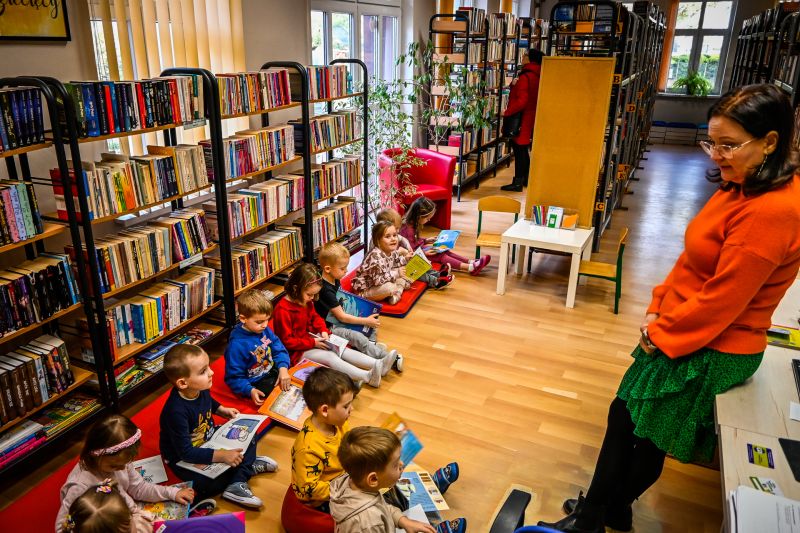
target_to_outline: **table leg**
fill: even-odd
[[[590,261],[592,252],[591,240],[589,240],[582,250],[581,260]],[[578,277],[578,285],[587,285],[588,279],[585,275],[583,278]]]
[[[581,257],[581,254],[573,253],[572,255],[570,273],[568,287],[566,306],[569,308],[573,308],[574,306],[577,287],[578,275]]]
[[[525,246],[519,245],[519,252],[516,259],[515,264],[515,274],[520,275],[524,272],[524,265],[526,260],[527,254],[527,247]]]
[[[498,273],[496,293],[502,296],[505,292],[505,282],[508,266],[509,244],[501,241],[500,252],[500,261],[498,269]]]

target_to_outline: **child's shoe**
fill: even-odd
[[[222,494],[223,499],[236,503],[245,507],[254,508],[258,509],[263,506],[263,502],[259,497],[255,496],[246,482],[237,482],[229,485]]]
[[[450,264],[446,263],[443,263],[439,271],[439,277],[444,277],[451,274],[452,268]]]
[[[403,368],[404,358],[402,354],[398,353],[394,364],[393,367],[398,373],[402,373],[403,372]]]
[[[212,498],[208,498],[201,501],[196,504],[190,508],[188,516],[190,518],[194,518],[211,515],[215,510],[217,505],[216,501]]]
[[[438,524],[437,528],[437,533],[465,533],[466,531],[467,523],[465,518],[458,518],[455,519],[444,521]]]
[[[482,270],[486,266],[490,263],[492,257],[488,255],[484,255],[479,259],[472,261],[472,268],[469,273],[474,276],[478,275]]]
[[[397,350],[390,350],[384,358],[380,360],[382,367],[382,377],[387,375],[388,373],[394,366],[398,356]]]
[[[256,475],[266,473],[272,473],[278,471],[278,463],[273,459],[267,456],[257,456],[253,463],[252,467]]]
[[[433,480],[439,491],[442,495],[447,491],[451,484],[457,480],[459,476],[459,468],[458,463],[453,462],[435,471],[432,476]]]
[[[369,372],[367,380],[367,384],[373,387],[377,388],[380,386],[383,368],[383,360],[376,360],[376,364]]]
[[[443,289],[451,284],[455,280],[454,275],[450,274],[446,276],[440,277],[438,282],[434,290],[439,290]]]

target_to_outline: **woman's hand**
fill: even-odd
[[[649,355],[655,352],[657,348],[646,340],[643,334],[639,340],[639,345],[644,352]]]
[[[645,317],[643,322],[640,327],[640,332],[642,332],[646,329],[648,325],[659,317],[659,313],[648,313]]]

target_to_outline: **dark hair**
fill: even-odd
[[[421,196],[414,201],[408,209],[403,220],[404,225],[410,226],[413,230],[415,239],[419,237],[419,233],[423,227],[420,221],[422,217],[429,215],[436,210],[436,206],[433,201],[423,196]]]
[[[715,117],[725,117],[737,123],[754,138],[759,139],[774,131],[778,134],[777,147],[773,153],[765,156],[765,162],[760,170],[748,175],[740,188],[746,196],[766,192],[779,187],[790,181],[800,165],[797,149],[793,146],[794,126],[794,114],[789,99],[782,90],[771,84],[759,84],[735,88],[724,94],[708,111],[708,119]],[[708,171],[707,180],[720,184],[720,188],[724,190],[738,189],[741,185],[722,180],[719,169]]]
[[[304,263],[292,271],[285,284],[286,295],[292,300],[296,302],[301,302],[302,298],[302,292],[305,287],[309,285],[316,284],[322,286],[321,275],[318,269],[312,263]]]
[[[344,469],[356,483],[362,482],[372,472],[378,472],[383,470],[388,466],[394,452],[401,447],[401,442],[393,432],[384,428],[364,426],[354,428],[344,435],[337,454],[341,464]]]
[[[527,53],[529,61],[536,64],[541,64],[545,54],[541,51],[533,48],[530,48]]]
[[[384,235],[389,228],[394,226],[393,222],[385,220],[378,220],[373,226],[371,232],[372,246],[377,247],[380,240]]]
[[[131,511],[118,489],[115,481],[107,485],[103,484],[91,486],[71,504],[65,524],[62,525],[62,529],[67,532],[82,533],[120,533],[130,531],[131,521]]]
[[[335,406],[347,392],[352,392],[355,396],[359,390],[353,380],[347,375],[341,372],[325,367],[319,367],[309,374],[302,388],[303,397],[309,409],[314,412],[324,405]]]
[[[98,456],[92,455],[92,451],[108,448],[123,442],[132,437],[136,432],[138,428],[131,420],[122,415],[114,414],[96,422],[88,431],[80,455],[80,463],[83,468],[94,473],[98,473],[98,460],[103,457],[123,457],[129,462],[133,460],[138,453],[140,441],[114,454]]]
[[[178,344],[168,350],[164,357],[163,371],[168,380],[174,385],[178,379],[189,377],[190,371],[188,360],[193,357],[199,357],[206,353],[201,346],[189,344]]]

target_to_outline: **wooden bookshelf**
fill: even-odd
[[[330,147],[328,147],[311,152],[312,155],[317,155],[325,153],[359,142],[363,140],[363,136],[358,138],[354,139],[341,144]]]
[[[309,100],[309,104],[323,103],[332,102],[343,99],[351,98],[361,96],[363,95],[363,92],[358,92],[354,93],[351,93],[344,95],[336,97],[324,99]]]
[[[7,252],[50,237],[60,234],[66,230],[67,226],[61,224],[48,222],[43,221],[44,231],[40,234],[36,235],[29,239],[15,243],[7,244],[9,245],[0,246],[0,254]]]
[[[356,187],[364,183],[363,180],[361,180],[345,188],[338,190],[338,191],[325,196],[318,199],[314,199],[312,203],[319,203],[330,199],[344,192],[351,190]]]
[[[361,226],[362,222],[359,222],[356,226],[348,230],[346,230],[328,239],[326,242],[314,247],[315,253],[319,251],[325,244],[335,241],[346,235],[353,233],[355,231],[362,229]]]
[[[138,280],[126,285],[104,293],[103,294],[104,299],[110,298],[151,281],[167,273],[180,268],[182,261],[174,262],[168,267],[155,273],[151,276]],[[218,248],[217,243],[212,243],[211,246],[195,255],[205,255],[212,252]]]
[[[31,152],[48,148],[53,145],[52,141],[47,140],[44,142],[31,145],[6,151],[0,152],[0,158],[6,158],[15,156]]]
[[[249,179],[256,176],[279,169],[292,164],[302,161],[302,156],[295,156],[287,161],[249,173],[239,176],[232,178],[226,179],[226,183],[231,183],[236,181]]]
[[[42,325],[62,317],[74,311],[82,306],[81,302],[73,305],[56,313],[51,316],[24,328],[11,332],[0,338],[0,345],[20,336],[30,332],[38,328]]]
[[[259,116],[265,114],[289,109],[296,108],[301,106],[301,102],[292,102],[285,105],[267,109],[254,111],[248,113],[244,113],[227,115],[223,114],[221,117],[222,120],[232,119],[246,117],[255,116]]]
[[[161,125],[148,128],[116,133],[98,136],[88,137],[83,137],[78,140],[79,143],[88,143],[108,140],[127,137],[129,136],[140,135],[179,127],[183,125],[175,123],[173,124]]]
[[[62,399],[69,394],[92,379],[98,377],[95,373],[78,366],[70,365],[75,381],[75,382],[64,391],[51,397],[45,402],[29,411],[22,417],[18,417],[11,420],[5,424],[0,425],[0,434],[22,422],[29,419],[33,414],[49,406],[57,401]]]
[[[276,224],[287,219],[292,216],[303,211],[305,208],[301,208],[290,212],[283,216],[256,227],[238,236],[233,236],[230,238],[230,242],[234,242],[256,234],[272,225]]]
[[[264,277],[256,280],[241,288],[235,291],[234,295],[237,296],[246,291],[247,290],[254,288],[260,285],[270,279],[293,268],[294,267],[303,262],[303,259],[301,258],[282,268],[276,271],[271,273]]]

